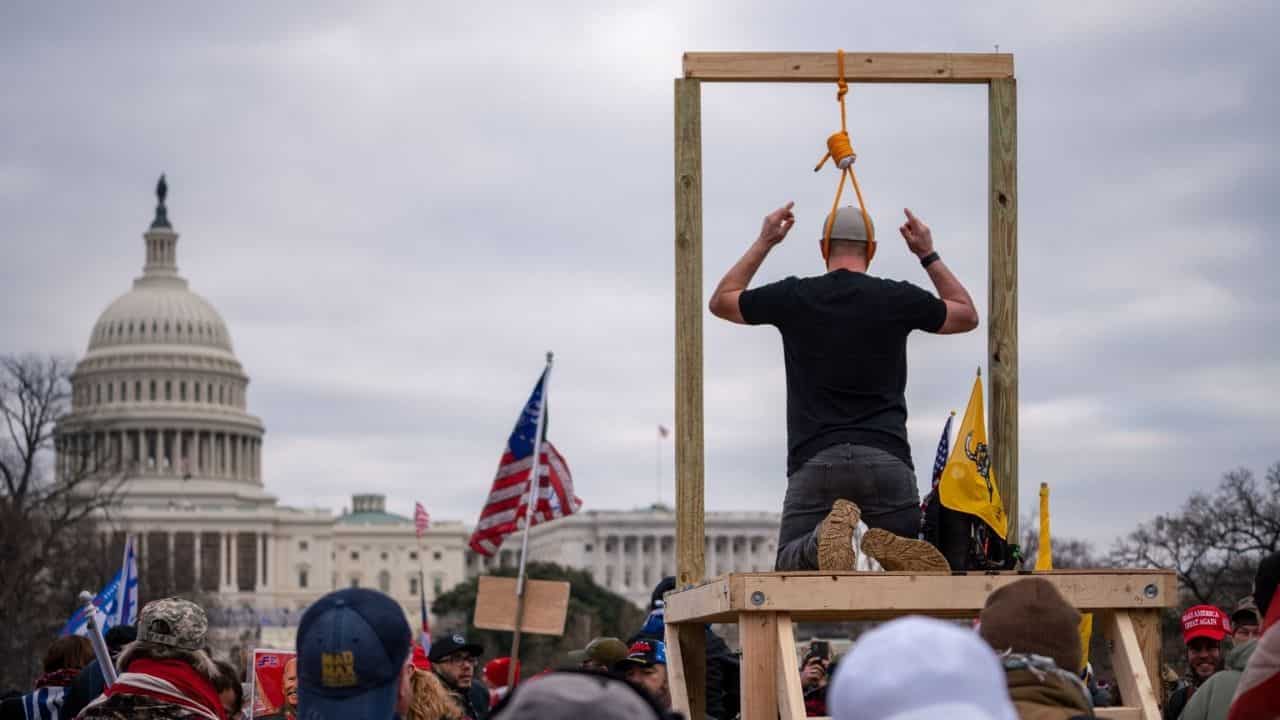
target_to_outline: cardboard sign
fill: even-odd
[[[526,579],[522,633],[563,636],[569,600],[570,584],[564,581],[547,581]],[[516,579],[510,577],[480,576],[473,625],[478,628],[505,631],[513,631],[515,627],[516,605]]]
[[[294,651],[254,649],[252,660],[250,707],[250,717],[256,720],[295,720],[298,700],[298,689],[296,655]]]

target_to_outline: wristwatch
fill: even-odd
[[[940,260],[940,255],[935,251],[933,251],[928,254],[920,258],[921,267],[926,268],[934,262]]]

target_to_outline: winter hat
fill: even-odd
[[[893,621],[864,634],[840,661],[827,696],[834,720],[911,720],[937,718],[960,720],[1016,720],[1017,716],[1008,694],[1004,673],[995,655],[976,633],[940,620],[912,616]]]
[[[1060,669],[1075,672],[1082,667],[1082,650],[1079,632],[1080,614],[1069,604],[1049,581],[1043,578],[1032,577],[1022,579],[997,589],[989,595],[979,618],[979,633],[999,654],[1008,651],[1019,654],[1033,654],[1051,658]]]
[[[506,703],[498,708],[494,718],[498,720],[580,720],[586,717],[601,720],[658,720],[663,714],[640,689],[620,679],[601,674],[574,672],[557,672],[533,678],[517,686]]]

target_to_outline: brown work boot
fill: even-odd
[[[838,499],[818,529],[818,568],[824,571],[850,571],[854,569],[856,558],[856,552],[853,545],[853,535],[861,517],[860,509],[853,502],[843,499]]]
[[[878,561],[886,571],[934,572],[950,572],[950,566],[945,558],[936,547],[925,541],[903,537],[881,528],[871,528],[864,534],[861,545],[862,551]]]

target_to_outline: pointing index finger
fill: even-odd
[[[910,222],[915,223],[919,221],[914,215],[909,208],[904,208],[904,212]]]

